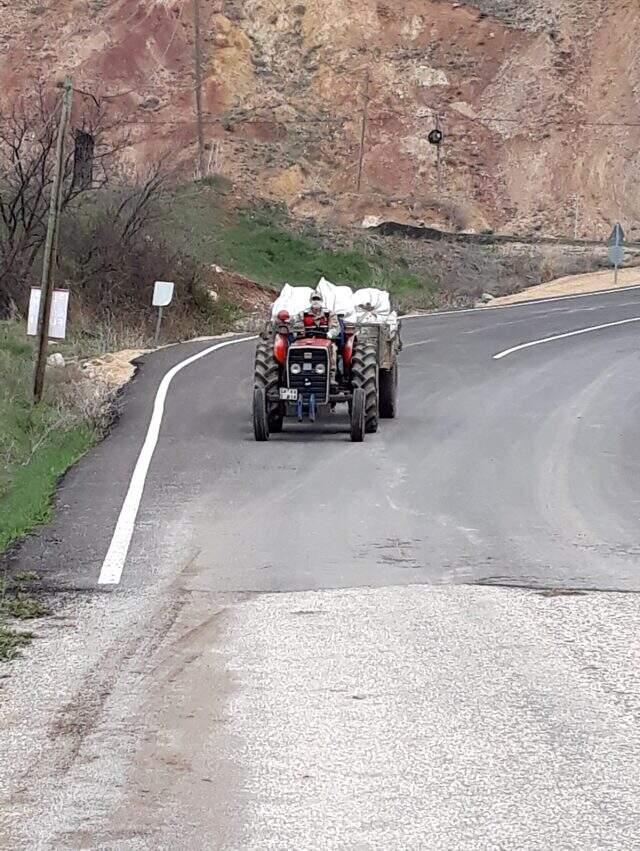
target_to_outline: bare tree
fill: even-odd
[[[48,210],[53,179],[56,138],[57,99],[48,96],[43,87],[38,87],[31,97],[18,99],[9,110],[0,113],[0,317],[5,316],[15,303],[22,305],[26,302],[27,282],[45,239]],[[63,171],[62,211],[66,210],[80,195],[103,187],[108,183],[119,154],[128,144],[128,139],[108,124],[106,109],[97,99],[82,98],[80,107],[74,115],[69,132],[71,137]]]
[[[165,166],[165,160],[159,160],[129,183],[115,184],[91,202],[89,210],[79,205],[79,216],[67,216],[63,223],[68,248],[65,263],[78,293],[94,304],[106,306],[122,301],[126,290],[127,295],[124,300],[134,302],[139,295],[140,281],[136,284],[135,275],[129,274],[128,259],[139,258],[141,252],[152,256],[157,247],[150,244],[152,226],[164,213],[164,195],[171,173]]]

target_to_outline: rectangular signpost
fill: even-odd
[[[169,305],[173,299],[174,286],[174,282],[156,281],[154,286],[153,299],[152,303],[154,307],[158,307],[159,309],[155,335],[155,346],[158,346],[162,318],[163,312],[163,308]]]
[[[65,339],[69,300],[69,290],[54,289],[52,295],[51,309],[49,314],[48,339]],[[31,336],[38,336],[38,323],[41,299],[41,288],[35,287],[31,289],[27,326],[27,334]]]
[[[624,262],[624,232],[622,226],[616,222],[609,239],[609,262],[613,265],[615,270],[614,279],[614,286],[618,285],[618,269]]]

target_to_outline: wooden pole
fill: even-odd
[[[40,403],[43,394],[48,343],[48,336],[53,290],[53,281],[52,272],[55,261],[55,247],[62,202],[64,155],[65,136],[71,111],[73,92],[72,79],[66,76],[63,86],[64,91],[57,140],[53,182],[51,193],[47,231],[43,258],[41,292],[38,325],[38,348],[34,380],[34,403]]]
[[[436,156],[437,154],[437,190],[440,194],[442,185],[441,172],[441,146],[440,142],[437,146]],[[436,113],[436,128],[439,132],[441,130],[440,119],[440,115]]]
[[[202,104],[202,54],[201,31],[200,0],[193,0],[194,28],[194,50],[195,72],[195,91],[198,149],[198,161],[199,179],[205,178],[205,149],[203,119]]]
[[[359,162],[357,184],[357,192],[360,193],[361,189],[365,148],[366,136],[368,117],[369,94],[370,80],[370,70],[367,68],[365,80],[364,99],[362,121],[361,135],[359,157]]]

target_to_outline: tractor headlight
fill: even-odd
[[[292,363],[290,367],[290,372],[295,375],[297,375],[301,373],[301,365],[298,363]]]
[[[321,363],[318,363],[315,367],[315,371],[317,374],[322,375],[326,373],[326,368],[325,364]]]

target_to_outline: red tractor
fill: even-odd
[[[324,329],[298,327],[286,310],[281,310],[273,321],[267,323],[257,342],[254,379],[253,412],[254,435],[257,441],[267,441],[272,433],[282,433],[285,417],[294,417],[300,422],[307,420],[314,422],[324,411],[333,411],[338,404],[347,404],[349,409],[351,441],[362,442],[366,433],[377,432],[379,418],[393,418],[396,414],[398,375],[397,355],[401,349],[400,325],[340,322],[341,330],[339,338],[332,341]],[[337,347],[335,383],[331,383],[332,345]]]

